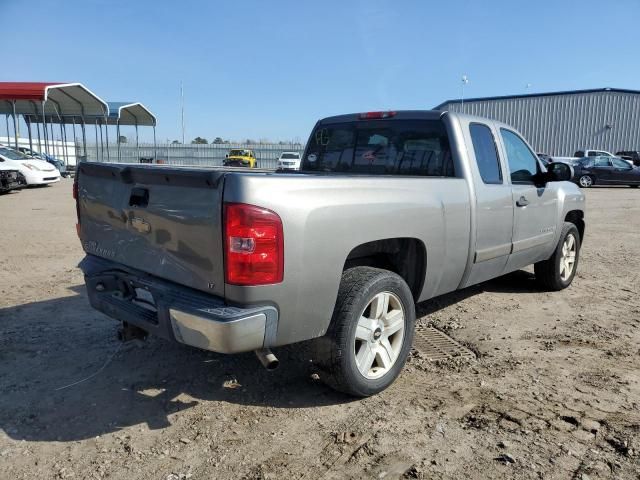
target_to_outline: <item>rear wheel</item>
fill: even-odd
[[[578,182],[580,186],[584,188],[588,188],[594,185],[594,178],[589,175],[583,175],[579,178]]]
[[[344,271],[331,324],[325,337],[317,340],[316,359],[322,371],[321,378],[329,385],[335,389],[354,396],[366,397],[384,390],[397,378],[403,367],[411,347],[415,322],[415,306],[410,289],[402,278],[389,271],[368,267],[357,267]]]
[[[534,269],[537,281],[548,290],[557,291],[566,288],[571,284],[576,272],[578,264],[580,248],[580,236],[576,225],[565,221],[559,242],[552,256],[547,260],[535,264]]]

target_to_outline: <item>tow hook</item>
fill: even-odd
[[[124,343],[132,341],[143,341],[147,338],[148,332],[134,325],[132,325],[126,322],[122,322],[122,326],[118,329],[117,336],[120,341]]]
[[[279,361],[275,355],[273,354],[271,350],[267,348],[260,349],[256,350],[255,349],[255,353],[262,365],[268,370],[275,370],[279,365]]]

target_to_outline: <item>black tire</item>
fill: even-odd
[[[405,363],[413,341],[415,321],[415,306],[413,296],[406,282],[398,275],[390,271],[369,267],[354,267],[343,272],[336,303],[330,326],[325,336],[315,340],[314,358],[320,370],[320,378],[332,388],[350,395],[361,397],[371,396],[387,388],[399,375]],[[390,366],[388,372],[378,378],[370,379],[361,374],[356,363],[356,329],[358,321],[373,298],[381,292],[391,292],[400,303],[404,312],[404,333],[395,363]]]
[[[563,227],[558,244],[552,256],[547,260],[539,262],[534,265],[536,280],[546,289],[552,291],[558,291],[567,288],[572,282],[577,270],[579,261],[581,242],[580,236],[577,228],[575,224],[565,221]],[[575,259],[571,273],[567,278],[563,279],[561,275],[561,261],[563,257],[562,253],[565,240],[569,235],[573,235],[575,243]]]
[[[596,178],[591,175],[581,175],[578,179],[577,184],[582,188],[589,188],[594,185],[596,184]]]
[[[640,186],[640,185],[636,184],[632,185],[629,186],[632,188],[639,188]]]

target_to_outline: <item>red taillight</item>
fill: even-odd
[[[77,173],[75,179],[74,177],[73,188],[72,193],[73,199],[77,201],[78,197],[78,184]]]
[[[277,214],[270,210],[252,205],[237,203],[226,203],[224,209],[225,233],[225,279],[226,283],[238,285],[260,285],[278,283],[283,280],[284,266],[284,250],[283,229],[281,219]]]
[[[374,112],[369,112],[361,113],[359,116],[360,119],[379,119],[390,118],[396,115],[396,111],[372,111]]]

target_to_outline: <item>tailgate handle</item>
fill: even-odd
[[[129,206],[136,207],[147,207],[149,198],[149,191],[145,188],[137,188],[132,189],[130,198],[129,202]]]

